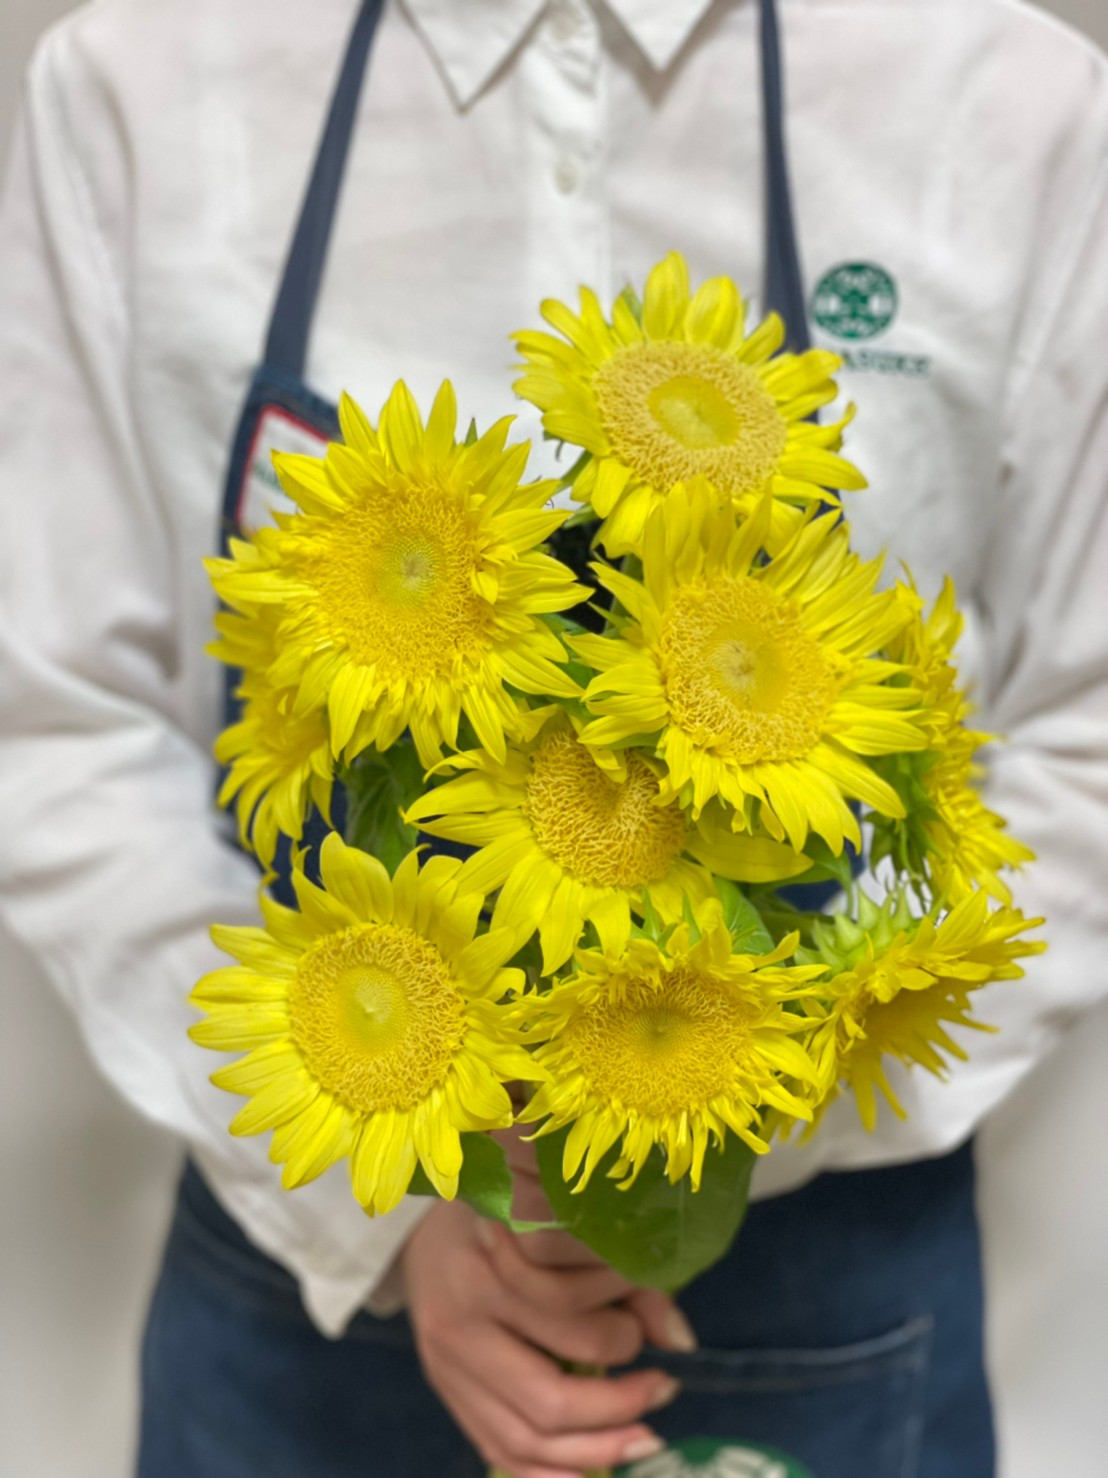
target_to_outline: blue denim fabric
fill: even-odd
[[[319,1334],[304,1312],[294,1278],[252,1246],[214,1200],[196,1169],[190,1165],[183,1176],[161,1275],[154,1292],[142,1352],[142,1408],[138,1473],[141,1478],[397,1478],[484,1478],[486,1469],[463,1439],[423,1379],[406,1317],[380,1320],[358,1315],[343,1341],[330,1341]]]
[[[715,1436],[765,1443],[795,1455],[819,1478],[991,1478],[995,1468],[990,1403],[982,1355],[982,1291],[971,1149],[938,1160],[894,1169],[824,1176],[800,1192],[754,1206],[733,1253],[690,1288],[682,1299],[704,1346],[695,1356],[652,1356],[684,1381],[684,1395],[653,1423],[666,1437]],[[309,1323],[290,1275],[251,1246],[190,1167],[184,1177],[163,1267],[150,1312],[142,1360],[143,1408],[138,1478],[478,1478],[484,1467],[453,1426],[422,1377],[405,1317],[379,1321],[360,1314],[343,1341],[327,1341]]]

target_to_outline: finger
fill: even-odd
[[[583,1469],[608,1468],[645,1457],[661,1450],[662,1444],[646,1424],[636,1422],[600,1430],[543,1431],[533,1420],[515,1410],[467,1370],[454,1371],[451,1381],[451,1400],[468,1411],[483,1456],[512,1473],[531,1471],[568,1471],[578,1478]]]
[[[644,1345],[642,1326],[630,1310],[613,1308],[570,1316],[541,1310],[521,1300],[511,1299],[506,1302],[502,1323],[543,1351],[578,1365],[606,1368],[630,1364],[637,1358]]]
[[[698,1348],[697,1336],[687,1318],[672,1298],[657,1290],[637,1289],[625,1301],[625,1305],[639,1320],[646,1343],[658,1348],[690,1353]]]
[[[497,1275],[507,1288],[538,1308],[565,1315],[590,1312],[625,1300],[637,1290],[616,1271],[604,1265],[554,1270],[534,1264],[524,1255],[516,1235],[490,1221],[483,1221],[478,1228],[479,1239],[488,1252]],[[647,1326],[636,1309],[636,1314],[646,1331]]]
[[[581,1431],[620,1427],[640,1420],[645,1413],[672,1399],[677,1387],[670,1376],[658,1369],[636,1370],[614,1377],[575,1376],[562,1371],[556,1362],[502,1325],[482,1322],[477,1328],[469,1321],[435,1330],[421,1342],[420,1352],[436,1383],[441,1372],[465,1371],[539,1430],[552,1434],[562,1430]]]
[[[497,1478],[502,1474],[509,1478],[580,1478],[580,1472],[561,1468],[540,1467],[529,1464],[519,1466],[510,1459],[503,1440],[502,1431],[505,1420],[516,1420],[510,1413],[505,1417],[503,1404],[459,1374],[451,1372],[435,1382],[436,1392],[482,1459],[496,1471]]]

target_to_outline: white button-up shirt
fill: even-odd
[[[281,1191],[264,1142],[226,1133],[235,1102],[209,1085],[210,1058],[186,1039],[191,984],[217,962],[208,924],[256,920],[256,870],[219,839],[210,808],[222,675],[204,652],[214,605],[200,559],[214,549],[226,460],[354,9],[354,0],[106,0],[78,13],[49,35],[35,59],[0,220],[0,893],[3,921],[39,956],[76,1013],[99,1066],[140,1109],[185,1137],[217,1194],[258,1244],[295,1271],[319,1326],[337,1332],[380,1279],[423,1207],[413,1201],[374,1223],[354,1203],[341,1167],[291,1196]],[[1077,35],[1013,0],[784,1],[789,137],[802,253],[820,342],[846,353],[842,391],[860,407],[847,450],[872,481],[849,505],[858,544],[908,560],[927,593],[952,573],[969,616],[963,666],[977,677],[982,726],[1008,735],[992,762],[991,801],[1041,857],[1015,890],[1024,909],[1049,915],[1051,948],[1022,982],[988,988],[979,1013],[1003,1030],[968,1041],[973,1057],[943,1086],[921,1072],[896,1085],[911,1115],[864,1134],[849,1103],[838,1104],[811,1145],[783,1145],[758,1169],[761,1194],[793,1186],[820,1169],[884,1164],[942,1152],[960,1142],[1105,986],[1108,909],[1108,68]],[[387,6],[372,58],[310,354],[309,380],[329,398],[345,387],[372,411],[402,375],[425,405],[443,376],[456,380],[463,418],[486,424],[511,407],[509,331],[536,323],[538,301],[588,283],[610,298],[672,247],[684,251],[696,278],[726,271],[756,295],[763,276],[761,111],[754,0],[408,0]],[[534,474],[554,466],[532,408],[519,405],[518,436],[535,438]]]

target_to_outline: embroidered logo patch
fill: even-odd
[[[812,305],[812,315],[816,323],[828,333],[843,340],[858,341],[870,340],[887,330],[895,319],[899,300],[896,282],[888,271],[874,263],[857,262],[839,265],[824,275],[815,290]]]
[[[678,1443],[661,1453],[618,1471],[625,1478],[812,1478],[810,1470],[781,1451],[758,1444],[737,1443],[698,1439]]]

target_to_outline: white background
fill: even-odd
[[[156,1268],[179,1158],[177,1147],[123,1106],[87,1063],[75,1026],[31,961],[0,935],[0,975],[4,1005],[0,1052],[0,1478],[123,1478],[130,1470],[136,1406],[136,1361],[145,1300]],[[984,1132],[982,1196],[991,1309],[990,1346],[1004,1449],[1003,1478],[1101,1478],[1108,1470],[1108,1189],[1103,1127],[1108,1121],[1108,1012],[1082,1026]],[[72,7],[63,0],[3,0],[0,4],[0,159],[4,156],[26,59],[40,30]],[[1108,48],[1108,0],[1053,0],[1050,8]]]

